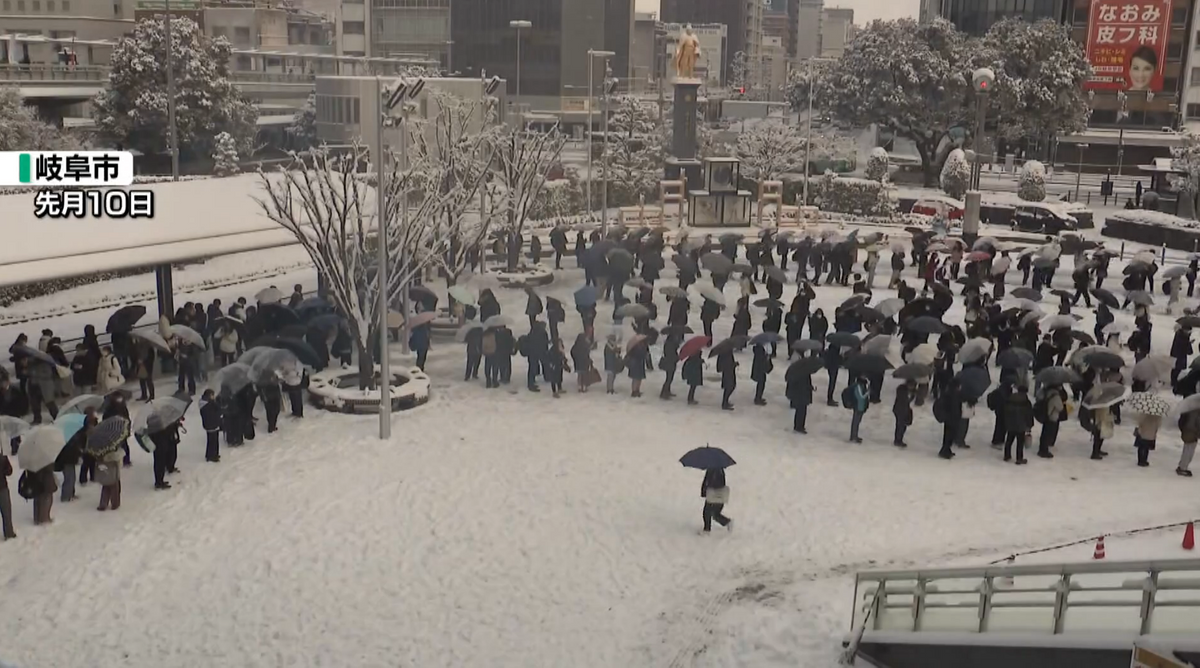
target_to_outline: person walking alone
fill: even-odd
[[[714,520],[729,531],[733,529],[733,520],[723,514],[724,505],[728,502],[729,492],[726,482],[724,469],[707,469],[702,483],[701,495],[705,500],[703,512],[703,534],[711,533],[711,525]]]
[[[893,405],[893,412],[895,419],[895,428],[893,445],[902,448],[908,447],[904,440],[906,431],[913,421],[912,401],[916,383],[912,381],[906,381],[897,388]]]

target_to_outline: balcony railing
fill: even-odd
[[[0,81],[84,81],[107,82],[110,68],[106,66],[81,66],[71,67],[47,64],[13,65],[0,65]],[[231,71],[231,77],[235,82],[248,83],[292,83],[296,84],[311,83],[315,78],[313,74],[276,72],[248,71]]]
[[[870,615],[866,632],[1023,633],[1054,635],[1069,633],[1114,633],[1155,634],[1196,633],[1200,626],[1200,559],[1136,562],[1091,562],[1064,564],[859,573],[856,578],[853,628],[858,628],[865,615]]]

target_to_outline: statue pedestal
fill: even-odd
[[[672,114],[673,132],[670,156],[665,160],[664,173],[667,180],[687,179],[687,190],[702,188],[702,166],[697,157],[697,127],[698,91],[703,82],[696,78],[675,78],[672,83],[674,87],[674,102]]]

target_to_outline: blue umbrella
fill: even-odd
[[[303,317],[317,313],[334,310],[333,305],[323,298],[319,297],[311,297],[303,300],[295,309]]]
[[[315,317],[309,322],[309,326],[319,331],[324,334],[336,333],[342,326],[343,320],[339,315],[332,313],[327,313]]]
[[[595,286],[585,285],[574,293],[575,304],[579,308],[584,308],[593,306],[598,302],[599,292]]]
[[[70,413],[61,416],[55,420],[55,425],[59,427],[62,431],[67,442],[80,431],[84,428],[85,416],[79,413]]]
[[[781,342],[784,337],[777,333],[773,332],[762,332],[751,338],[749,342],[752,345],[763,345]]]
[[[733,458],[720,448],[706,446],[689,451],[679,461],[685,467],[706,470],[727,468],[736,464]]]

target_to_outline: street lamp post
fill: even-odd
[[[165,47],[166,53],[165,60],[166,70],[169,135],[170,148],[172,163],[172,180],[177,181],[179,177],[179,157],[176,118],[175,86],[173,68],[172,20],[170,0],[165,0],[164,6],[165,10]]]
[[[614,51],[605,51],[588,49],[588,82],[587,105],[587,127],[586,131],[587,137],[586,148],[587,154],[586,187],[587,210],[589,217],[593,210],[593,204],[591,186],[593,176],[592,171],[592,144],[593,122],[594,80],[593,74],[594,66],[594,58],[599,57],[607,59],[616,55]]]
[[[606,58],[605,65],[605,77],[602,87],[602,130],[604,137],[602,160],[602,182],[603,186],[602,199],[602,211],[601,232],[602,236],[607,237],[608,211],[609,178],[608,166],[609,160],[608,122],[609,118],[609,106],[610,94],[615,88],[616,81],[612,76],[611,65]]]
[[[807,109],[805,155],[803,172],[804,176],[802,198],[801,206],[808,206],[810,161],[812,132],[813,96],[814,85],[813,70],[813,59],[810,58],[807,63],[807,72],[809,88]]]
[[[1076,145],[1078,153],[1076,186],[1075,193],[1075,201],[1078,202],[1080,198],[1081,179],[1083,160],[1083,151],[1089,148],[1089,144],[1085,143],[1081,143]]]
[[[995,80],[995,73],[990,68],[979,68],[973,73],[972,83],[977,95],[977,115],[975,137],[975,157],[971,179],[971,189],[979,190],[981,181],[987,101],[987,96]]]
[[[521,30],[532,28],[532,22],[525,20],[511,20],[509,23],[510,28],[516,29],[516,97],[519,98],[521,94]]]

